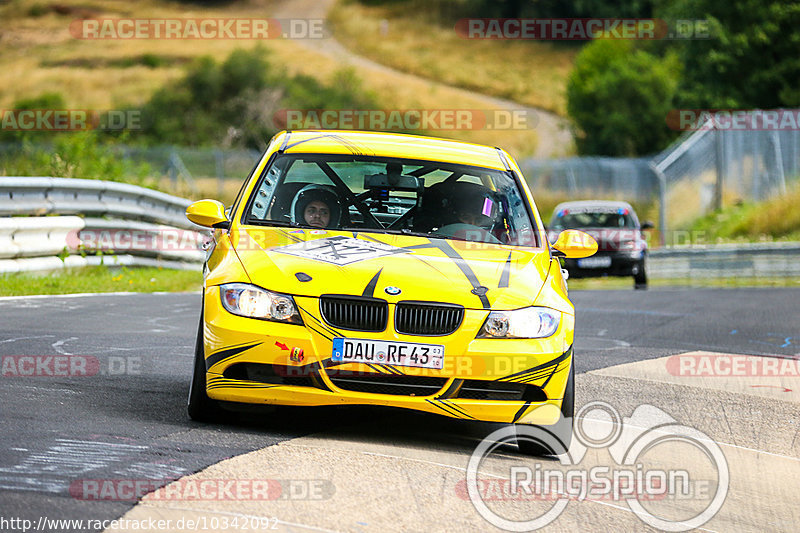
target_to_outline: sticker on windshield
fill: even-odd
[[[276,248],[272,251],[339,265],[346,265],[357,262],[405,252],[406,250],[383,243],[342,236],[336,236],[303,242]]]

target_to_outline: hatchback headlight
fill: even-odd
[[[541,307],[530,307],[511,311],[491,311],[477,337],[482,338],[544,338],[553,335],[558,328],[561,316],[560,312],[552,309]]]
[[[252,318],[298,324],[303,324],[292,297],[287,295],[271,292],[251,284],[241,283],[231,283],[220,286],[221,301],[224,308],[229,312],[235,315]]]

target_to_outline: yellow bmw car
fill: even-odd
[[[224,402],[304,406],[373,404],[411,409],[461,419],[554,427],[562,419],[572,420],[574,397],[573,338],[575,318],[558,257],[587,257],[598,248],[592,237],[574,230],[565,231],[551,248],[527,184],[514,160],[502,149],[420,136],[352,131],[301,131],[276,134],[229,209],[214,200],[200,200],[186,208],[189,220],[214,230],[204,270],[203,303],[187,411],[192,419],[216,419]],[[568,447],[571,426],[559,438]]]

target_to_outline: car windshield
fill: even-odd
[[[260,225],[279,225],[415,235],[479,242],[538,247],[538,235],[514,177],[508,172],[447,163],[376,157],[361,157],[317,154],[279,155],[262,175],[247,204],[244,223]]]
[[[626,208],[595,212],[586,211],[574,212],[567,209],[559,210],[554,217],[551,226],[554,229],[606,228],[635,228],[636,224],[634,219]]]

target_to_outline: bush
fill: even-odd
[[[578,55],[567,85],[567,112],[579,130],[576,137],[578,151],[584,155],[630,156],[645,155],[664,148],[675,135],[667,126],[666,117],[671,108],[678,80],[678,65],[673,54],[661,59],[643,50],[636,49],[633,42],[625,40],[597,39],[584,47]]]
[[[342,109],[375,107],[375,98],[363,90],[359,80],[352,71],[342,71],[336,74],[329,86],[307,76],[290,76],[283,72],[272,69],[263,48],[257,47],[251,50],[236,50],[220,65],[211,57],[198,58],[189,68],[184,78],[156,92],[144,108],[142,117],[143,133],[150,142],[195,146],[202,145],[236,146],[263,149],[266,143],[280,128],[273,120],[280,109]]]
[[[32,98],[28,98],[19,100],[14,103],[13,109],[18,111],[27,110],[62,110],[66,108],[65,100],[60,93],[52,92],[48,92]],[[0,143],[17,143],[26,140],[33,142],[42,142],[49,139],[54,135],[62,132],[34,131],[25,131],[7,130],[0,127]],[[0,111],[0,117],[2,117],[2,111]]]
[[[119,156],[110,145],[102,143],[95,132],[86,132],[68,133],[56,134],[51,145],[34,144],[27,140],[23,141],[19,149],[0,156],[0,174],[10,176],[40,176],[97,179],[126,182],[151,187],[155,185],[149,165],[135,163]]]

